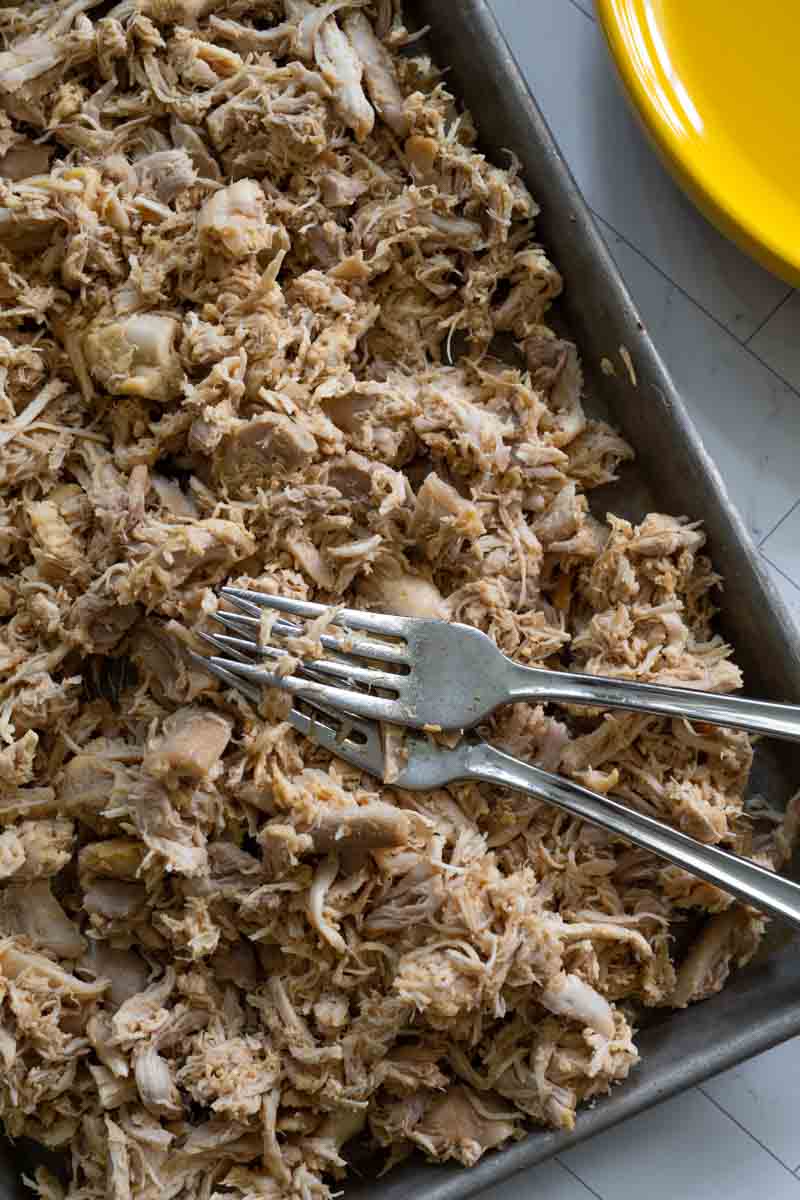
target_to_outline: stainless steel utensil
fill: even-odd
[[[599,826],[717,886],[742,901],[800,928],[800,885],[747,860],[698,841],[650,817],[503,752],[471,734],[452,748],[439,745],[426,735],[406,729],[401,765],[392,785],[405,790],[430,790],[453,782],[471,780],[507,787],[553,804],[582,819]],[[361,718],[330,707],[296,699],[287,719],[298,731],[365,772],[382,779],[385,759],[379,722]],[[200,656],[193,656],[198,665],[206,665],[221,679],[253,698],[253,685]]]
[[[417,728],[471,729],[503,703],[531,700],[646,712],[733,727],[788,740],[800,740],[800,706],[603,677],[522,666],[505,656],[488,636],[468,625],[343,609],[335,615],[335,625],[367,632],[378,637],[342,640],[324,634],[322,646],[335,652],[333,657],[313,660],[314,680],[300,676],[283,677],[240,657],[213,659],[218,665],[256,684],[282,687],[294,694],[339,707],[362,716]],[[244,609],[243,617],[219,617],[229,627],[252,636],[225,640],[232,651],[276,657],[286,651],[258,645],[259,612],[267,608],[311,620],[331,611],[322,605],[250,590],[222,588],[224,598]],[[304,629],[289,625],[290,631],[300,636]],[[286,636],[286,621],[278,631]],[[319,682],[327,676],[334,682]]]

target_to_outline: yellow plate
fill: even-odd
[[[800,285],[800,0],[628,0],[597,0],[599,15],[620,73],[646,126],[674,175],[707,216],[724,232],[767,267],[794,285]]]

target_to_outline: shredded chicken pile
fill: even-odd
[[[475,148],[475,130],[389,0],[121,0],[28,0],[0,8],[0,1048],[0,1114],[9,1133],[67,1153],[69,1183],[40,1168],[34,1186],[47,1199],[326,1198],[345,1173],[351,1138],[397,1162],[413,1150],[468,1164],[537,1123],[569,1130],[579,1103],[606,1092],[637,1063],[633,1026],[643,1006],[686,1004],[715,992],[758,945],[763,919],[683,872],[535,801],[474,783],[416,795],[376,783],[304,740],[286,723],[286,697],[268,693],[261,712],[187,663],[180,642],[209,627],[222,581],[335,603],[458,620],[481,628],[518,661],[730,692],[741,682],[728,647],[712,631],[714,575],[700,529],[686,519],[650,513],[639,525],[591,516],[585,493],[610,481],[632,451],[610,427],[584,415],[579,355],[544,323],[562,279],[532,236],[537,207],[513,168],[491,165]],[[746,735],[666,719],[518,705],[497,713],[488,735],[497,743],[710,842],[778,867],[798,814],[762,837],[742,810],[752,751]],[[679,969],[673,937],[683,921],[711,914]],[[520,353],[515,367],[495,357],[498,334]]]

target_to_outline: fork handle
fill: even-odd
[[[618,835],[699,877],[761,911],[783,919],[800,928],[800,885],[745,859],[710,845],[704,844],[671,827],[622,804],[515,758],[483,742],[474,742],[466,754],[465,764],[469,778],[510,788],[549,802],[578,817]]]
[[[550,701],[586,706],[636,711],[711,723],[715,725],[742,729],[785,740],[800,740],[800,706],[711,693],[684,688],[611,679],[606,677],[526,667],[509,662],[509,701],[529,700]]]

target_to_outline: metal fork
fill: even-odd
[[[471,734],[450,749],[437,744],[423,734],[407,728],[404,743],[405,761],[390,786],[408,790],[431,790],[456,781],[472,780],[507,787],[553,804],[636,845],[713,884],[747,904],[800,928],[800,885],[747,860],[695,840],[685,834],[617,802],[508,755]],[[302,700],[295,700],[287,720],[301,733],[368,774],[383,779],[384,755],[379,723]],[[196,656],[213,674],[257,699],[260,693],[252,685],[203,658]]]
[[[366,633],[371,636],[344,640],[326,633],[319,639],[328,656],[309,662],[314,678],[298,674],[282,677],[247,658],[258,656],[274,657],[286,652],[274,647],[259,647],[258,636],[261,610],[271,609],[305,619],[315,619],[330,610],[326,606],[255,591],[225,587],[220,594],[242,611],[242,615],[219,613],[216,618],[236,635],[219,637],[214,644],[229,651],[233,657],[212,657],[211,662],[257,685],[278,686],[308,700],[315,700],[365,717],[417,728],[452,730],[473,728],[501,704],[529,700],[645,712],[737,728],[790,740],[800,740],[800,706],[709,693],[695,690],[522,666],[505,656],[488,636],[469,626],[436,620],[393,616],[349,609],[339,610],[333,624]],[[272,631],[283,637],[302,634],[303,628],[278,618]]]

